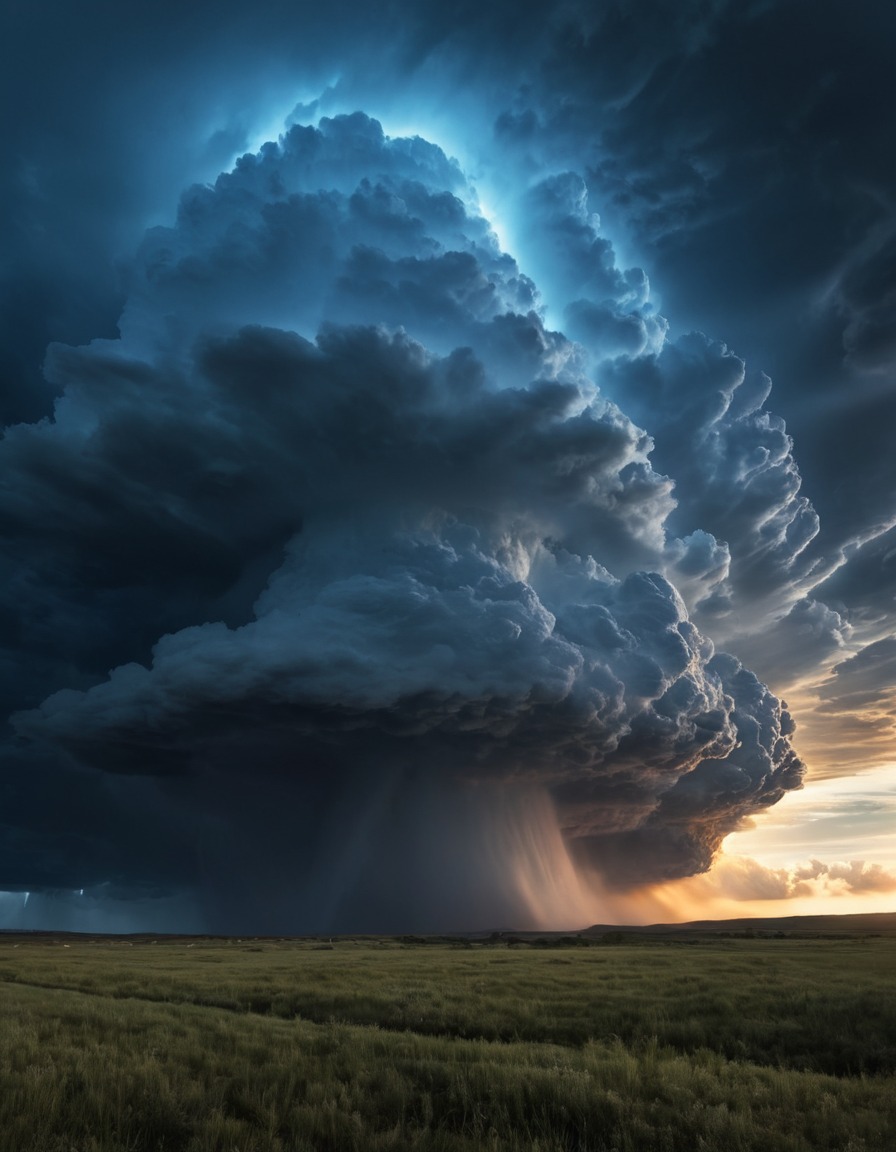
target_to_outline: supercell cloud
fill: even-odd
[[[389,925],[526,914],[509,861],[490,861],[500,811],[523,823],[548,804],[575,864],[622,888],[705,869],[726,833],[801,782],[789,715],[752,674],[697,629],[667,572],[714,597],[728,584],[729,552],[695,521],[684,539],[667,530],[676,502],[672,480],[653,466],[654,441],[588,377],[588,348],[544,327],[536,285],[499,246],[458,166],[423,139],[388,139],[376,121],[360,113],[299,127],[182,199],[175,227],[151,230],[140,252],[118,340],[50,348],[45,371],[61,392],[53,420],[10,428],[2,448],[10,486],[3,512],[24,635],[56,690],[44,696],[26,681],[12,723],[19,753],[116,776],[149,777],[196,835],[195,858],[180,829],[184,874],[159,879],[201,888],[213,927],[352,926],[364,906]],[[635,317],[654,334],[631,352],[657,362],[663,329],[648,311],[643,274],[616,270],[612,251],[580,217],[584,191],[571,176],[536,190],[532,207],[576,279],[581,310]],[[678,424],[703,435],[702,414],[683,413]],[[765,451],[762,432],[749,424],[753,453]],[[100,653],[115,664],[108,678],[97,675]],[[736,369],[724,381],[732,395],[744,384]],[[754,414],[764,396],[740,406]]]
[[[729,347],[719,297],[731,299],[731,332],[751,348],[741,304],[762,297],[769,266],[743,259],[773,190],[755,188],[755,158],[785,153],[762,99],[738,131],[753,160],[723,140],[724,100],[740,100],[754,72],[739,64],[719,108],[719,61],[737,36],[762,39],[770,6],[654,5],[640,22],[613,4],[559,7],[547,22],[525,7],[508,41],[504,4],[448,26],[416,9],[395,37],[364,21],[353,40],[316,15],[288,50],[291,14],[273,5],[276,29],[241,37],[235,6],[221,22],[198,78],[151,20],[144,50],[182,79],[184,122],[138,160],[135,142],[176,121],[148,103],[139,128],[132,105],[151,80],[148,65],[121,106],[95,113],[112,131],[91,149],[82,240],[45,275],[36,256],[66,225],[58,208],[49,231],[16,233],[36,280],[21,283],[21,331],[10,342],[1,492],[0,668],[10,720],[2,743],[0,889],[29,894],[31,923],[274,932],[520,927],[601,919],[598,897],[707,871],[725,838],[804,780],[782,689],[812,681],[820,719],[866,711],[869,746],[881,746],[892,719],[892,479],[868,452],[873,495],[860,517],[843,511],[854,481],[831,485],[818,469],[812,417],[793,400],[821,497],[817,508],[806,494],[789,425],[770,408],[771,378]],[[892,361],[892,294],[886,285],[888,226],[830,179],[843,204],[814,207],[792,247],[839,221],[849,254],[820,268],[791,248],[775,306],[826,280],[821,319],[837,317],[839,369],[863,380],[878,406]],[[302,97],[278,140],[249,150],[252,91],[245,76],[305,77],[319,98]],[[16,128],[22,158],[10,201],[38,217],[66,197],[61,173]],[[878,889],[878,871],[816,871],[745,877],[742,886],[794,893],[812,881]],[[774,186],[810,169],[821,93],[809,94],[793,166]],[[131,248],[115,288],[80,270]],[[676,327],[676,304],[718,324],[712,335]],[[768,360],[785,363],[792,341],[765,323]],[[413,132],[382,127],[405,120],[410,93],[418,93],[420,124]],[[721,285],[714,298],[686,268],[688,254]],[[871,186],[882,175],[861,148],[853,159]],[[370,65],[379,48],[396,76],[389,87]],[[190,151],[190,133],[217,122],[200,155]],[[766,235],[788,234],[785,195]],[[123,165],[140,189],[113,197]],[[792,27],[783,14],[769,42],[781,49]],[[174,158],[199,181],[182,191]],[[99,79],[84,108],[105,109]],[[819,181],[833,163],[819,143]],[[723,270],[725,240],[741,266]]]

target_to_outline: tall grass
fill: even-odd
[[[0,979],[124,998],[199,1005],[321,1023],[332,1020],[455,1037],[581,1045],[593,1039],[617,1038],[635,1044],[651,1037],[684,1053],[705,1047],[731,1058],[838,1075],[896,1073],[896,940],[787,941],[728,941],[691,947],[664,945],[578,948],[544,951],[509,948],[404,947],[373,941],[344,941],[328,949],[305,942],[232,943],[217,941],[149,943],[89,942],[72,939],[70,946],[32,943],[16,948],[0,943]]]
[[[688,1152],[693,1149],[870,1152],[896,1147],[893,1001],[896,942],[738,942],[698,947],[575,948],[551,953],[508,949],[401,948],[375,943],[341,943],[326,951],[306,944],[169,943],[128,945],[72,941],[70,945],[0,943],[0,1150],[12,1152],[140,1152],[160,1149],[202,1152],[370,1149],[503,1149]]]

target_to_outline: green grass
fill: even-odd
[[[720,1150],[881,1152],[896,1147],[896,941],[721,941],[694,946],[658,945],[545,949],[495,947],[401,946],[395,942],[337,941],[332,949],[308,942],[161,941],[130,944],[60,938],[60,942],[0,940],[0,1148],[4,1152],[105,1152],[184,1149],[193,1152],[414,1149],[579,1150],[630,1152]]]

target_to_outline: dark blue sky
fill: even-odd
[[[0,666],[9,720],[0,755],[0,915],[9,923],[260,931],[434,928],[554,922],[626,907],[624,895],[705,872],[726,837],[807,782],[878,771],[881,794],[832,858],[796,831],[764,856],[760,825],[736,880],[737,898],[880,895],[896,886],[893,855],[875,831],[893,809],[896,478],[890,441],[896,421],[896,179],[893,60],[896,19],[889,4],[695,3],[638,4],[329,4],[8,4],[4,20],[0,398],[4,559]]]

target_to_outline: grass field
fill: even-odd
[[[0,1151],[5,1152],[172,1152],[421,1149],[617,1150],[621,1152],[720,1150],[883,1152],[896,1148],[896,939],[716,939],[693,944],[648,942],[555,946],[378,941],[92,940],[0,937]]]

